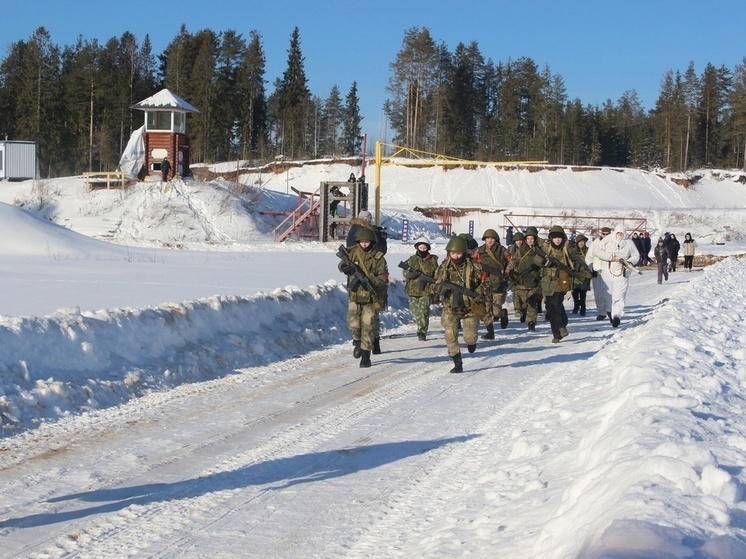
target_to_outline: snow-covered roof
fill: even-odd
[[[148,98],[132,106],[132,108],[141,110],[158,109],[177,109],[189,112],[201,112],[192,105],[175,94],[166,88],[165,88]]]

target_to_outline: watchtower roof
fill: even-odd
[[[133,109],[146,110],[180,110],[186,112],[198,113],[201,112],[192,105],[175,94],[165,88],[148,98],[132,106]]]

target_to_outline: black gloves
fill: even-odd
[[[350,265],[346,263],[342,263],[339,268],[342,273],[348,276],[355,274],[354,273],[354,268]]]

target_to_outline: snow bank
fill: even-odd
[[[588,371],[599,391],[595,400],[584,387],[587,411],[577,416],[572,427],[586,434],[575,451],[574,477],[564,492],[562,502],[534,546],[534,557],[689,557],[692,548],[706,557],[731,558],[746,557],[746,544],[726,535],[729,526],[743,521],[740,510],[745,491],[736,478],[743,467],[746,451],[743,392],[746,388],[746,303],[741,297],[733,301],[732,285],[739,285],[746,272],[746,260],[732,258],[705,270],[703,276],[683,286],[672,301],[665,300],[645,324],[629,330],[588,362]],[[660,519],[676,518],[675,528]]]
[[[187,382],[197,382],[228,374],[238,367],[262,365],[349,340],[349,332],[346,325],[347,293],[342,285],[331,282],[304,290],[293,286],[249,297],[223,296],[132,310],[120,309],[81,313],[78,308],[62,309],[48,317],[0,317],[0,410],[7,435],[15,427],[26,428],[73,413],[116,405],[151,390],[161,390]],[[402,282],[393,280],[389,290],[390,311],[382,313],[382,325],[391,328],[412,319],[407,307]]]

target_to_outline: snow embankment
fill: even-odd
[[[149,391],[173,387],[186,382],[196,382],[231,374],[236,368],[263,365],[348,340],[349,332],[346,325],[347,295],[344,286],[333,282],[305,289],[292,286],[248,297],[223,296],[139,309],[117,309],[81,313],[78,308],[62,309],[47,317],[0,317],[0,412],[4,429],[0,436],[12,434],[16,428],[27,428],[71,414],[116,405]],[[390,329],[412,318],[407,308],[402,282],[393,280],[389,290],[390,310],[382,315],[382,324]]]
[[[734,297],[734,286],[740,286],[746,273],[746,259],[731,258],[705,270],[701,277],[686,284],[658,307],[647,322],[627,331],[588,361],[588,385],[576,389],[588,410],[563,423],[562,428],[585,434],[573,455],[572,476],[555,513],[534,546],[534,556],[599,558],[604,557],[685,557],[693,547],[705,557],[731,558],[746,557],[746,544],[724,534],[733,523],[743,523],[744,488],[736,478],[746,462],[745,393],[746,385],[746,303],[742,297]],[[551,411],[559,417],[572,415],[571,410],[557,404]]]

